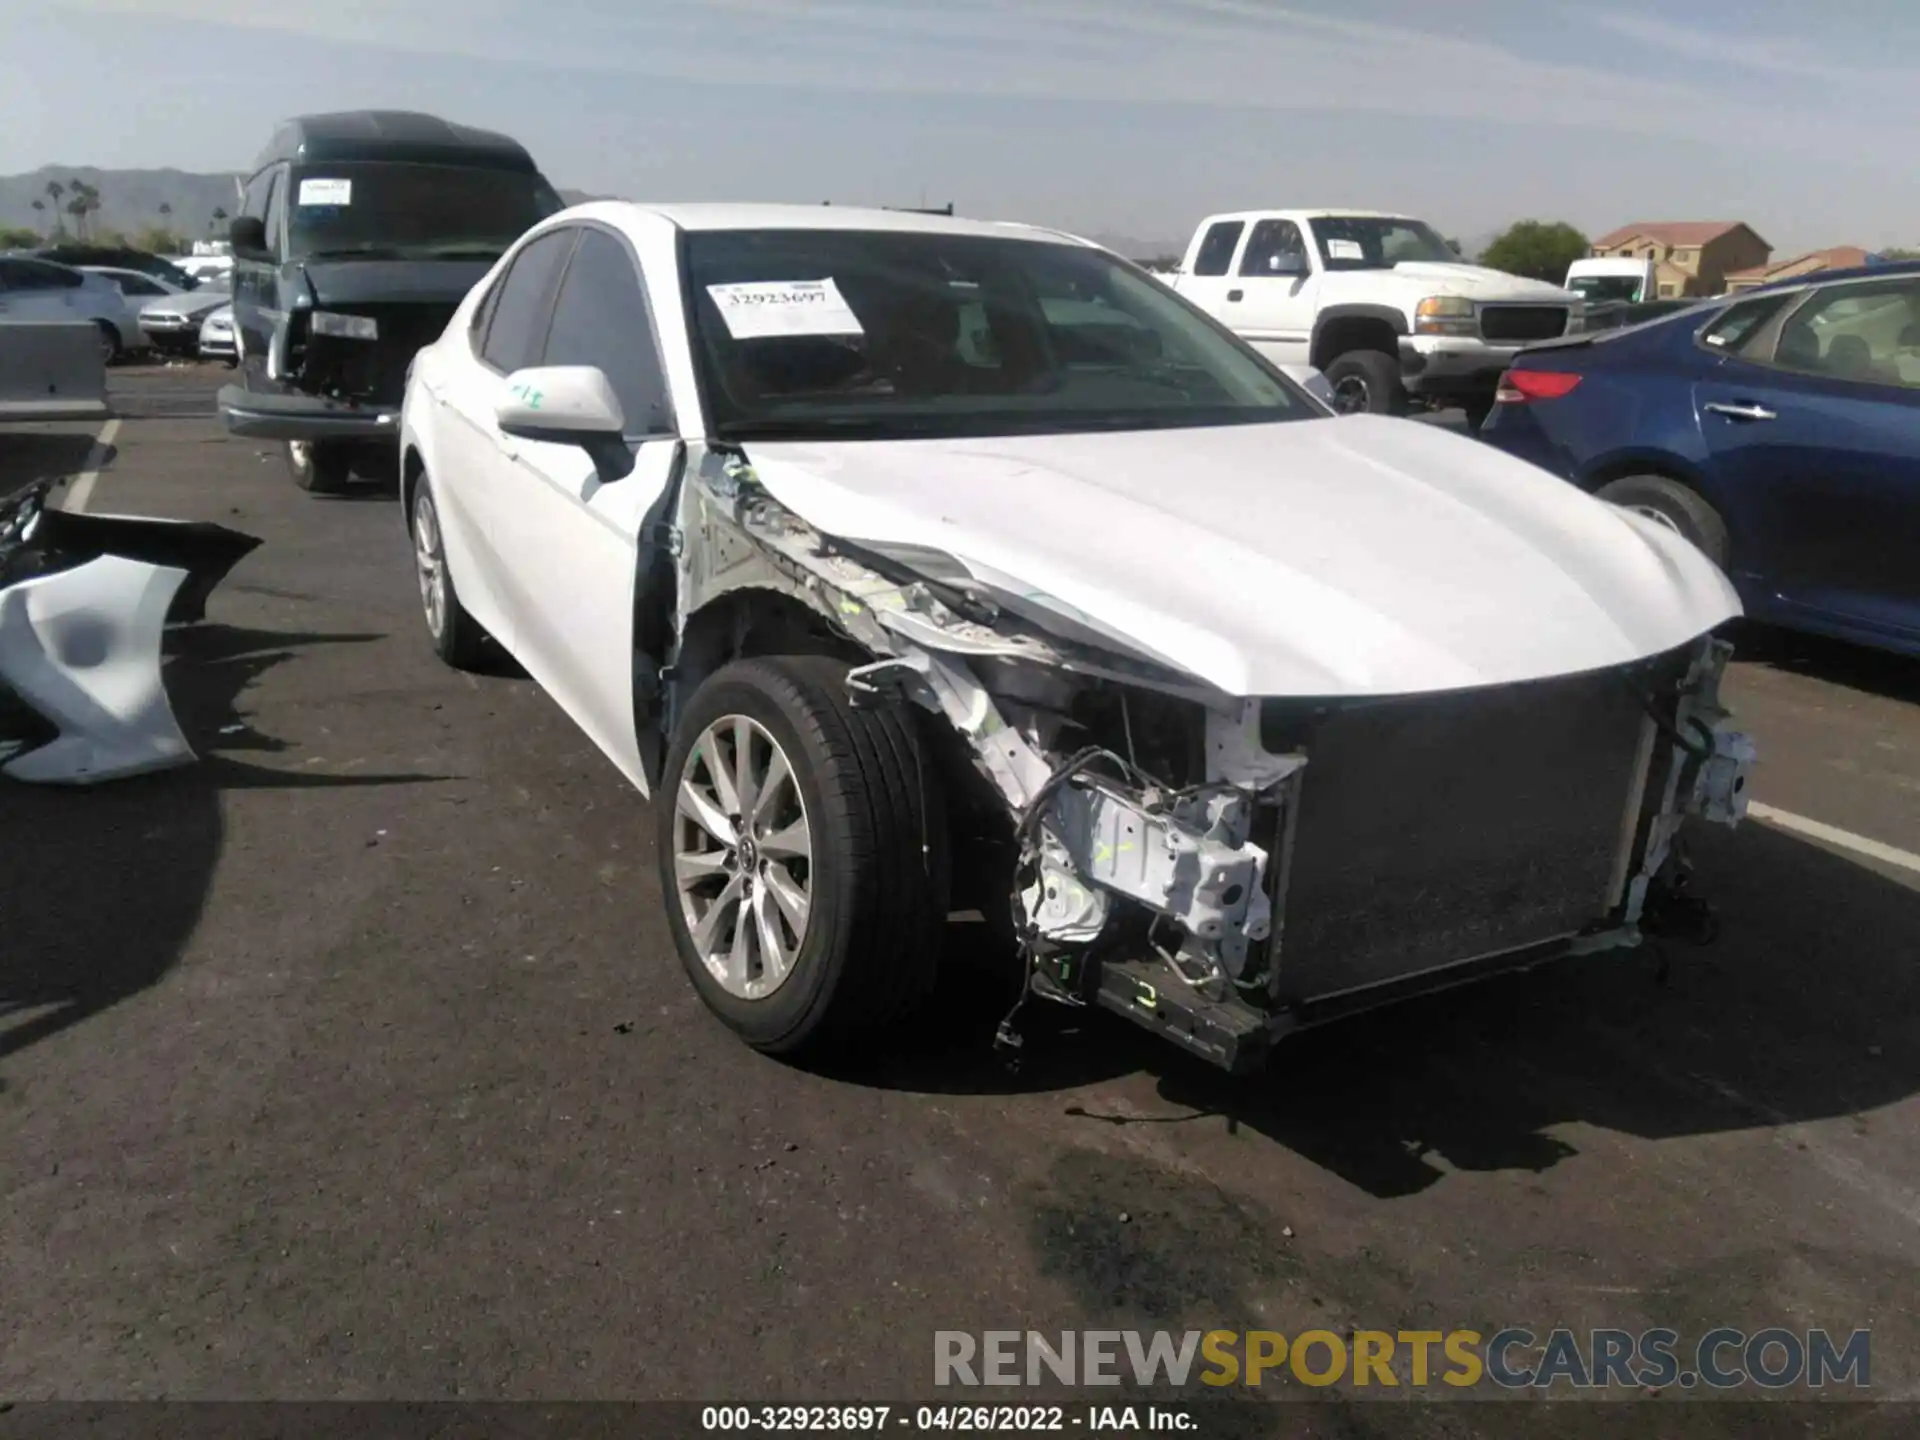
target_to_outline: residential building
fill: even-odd
[[[1725,286],[1729,292],[1751,289],[1764,284],[1805,277],[1824,271],[1858,268],[1874,262],[1877,257],[1863,248],[1852,246],[1839,246],[1810,252],[1785,260],[1728,273]]]
[[[1592,242],[1591,255],[1598,257],[1653,258],[1658,298],[1702,297],[1723,293],[1728,275],[1766,265],[1771,256],[1771,246],[1743,221],[1681,221],[1677,222],[1637,222],[1617,229]]]

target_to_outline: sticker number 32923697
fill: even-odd
[[[863,335],[864,329],[831,277],[818,280],[715,284],[707,287],[732,338],[740,340],[781,337]]]

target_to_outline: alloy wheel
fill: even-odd
[[[446,570],[435,508],[429,496],[423,489],[414,505],[414,530],[417,576],[426,622],[432,635],[438,640],[443,634],[447,615]]]
[[[808,932],[813,871],[809,817],[787,754],[766,728],[747,716],[727,714],[709,725],[689,752],[675,792],[673,864],[682,915],[701,963],[728,995],[747,1000],[765,999],[786,981]]]
[[[1369,408],[1371,394],[1365,376],[1354,374],[1343,376],[1331,385],[1336,409],[1341,414],[1365,413]]]

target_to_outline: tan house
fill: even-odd
[[[1771,255],[1771,246],[1748,225],[1738,221],[1683,221],[1675,222],[1639,222],[1614,230],[1592,242],[1591,253],[1594,257],[1651,258],[1655,261],[1657,294],[1661,298],[1709,296],[1723,293],[1728,275],[1765,266]]]
[[[1841,246],[1811,252],[1783,261],[1731,272],[1726,277],[1726,287],[1729,292],[1751,289],[1760,285],[1805,277],[1825,271],[1850,269],[1868,265],[1872,254],[1861,247]]]

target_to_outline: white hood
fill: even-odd
[[[1673,531],[1589,497],[1543,471],[1473,440],[1408,420],[1354,417],[1205,429],[958,440],[750,444],[748,457],[770,494],[823,533],[874,547],[921,547],[947,553],[996,590],[1070,618],[1233,695],[1364,695],[1432,691],[1524,680],[1618,665],[1673,648],[1741,612],[1726,577]]]
[[[1556,285],[1474,265],[1431,262],[1403,262],[1390,270],[1332,271],[1325,277],[1330,289],[1352,288],[1376,293],[1383,281],[1395,282],[1422,298],[1429,295],[1459,296],[1482,301],[1552,303],[1571,303],[1581,297]]]

